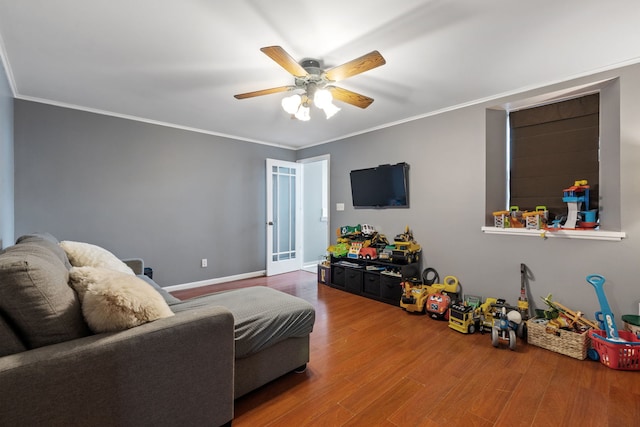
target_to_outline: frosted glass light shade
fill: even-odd
[[[287,113],[292,114],[296,114],[300,106],[301,98],[299,94],[295,94],[288,97],[283,98],[281,102],[283,108]]]
[[[299,120],[303,121],[307,121],[310,120],[310,108],[303,105],[300,105],[300,106],[295,114],[295,117]]]
[[[319,108],[323,109],[328,105],[330,105],[333,99],[332,95],[331,94],[328,90],[324,89],[320,89],[315,92],[314,99],[314,104]]]
[[[330,103],[326,105],[323,109],[325,113],[326,117],[326,119],[329,119],[335,115],[335,114],[341,110],[341,109],[330,102]]]

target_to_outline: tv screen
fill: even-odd
[[[385,208],[389,207],[400,208],[405,208],[409,207],[408,176],[409,165],[405,163],[400,163],[393,165],[381,165],[377,167],[364,169],[354,170],[350,172],[352,199],[354,208]]]

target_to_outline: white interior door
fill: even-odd
[[[266,160],[266,171],[267,193],[266,197],[267,205],[266,209],[267,215],[266,225],[267,229],[267,249],[266,272],[267,276],[298,270],[302,267],[301,229],[300,224],[301,165],[297,163],[271,159]]]

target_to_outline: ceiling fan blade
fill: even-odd
[[[308,72],[280,46],[271,46],[259,49],[295,77],[304,77],[308,76]]]
[[[283,86],[279,87],[276,87],[268,89],[260,90],[241,94],[233,95],[237,99],[243,99],[260,96],[276,93],[283,92],[290,90],[295,89],[295,86]]]
[[[387,62],[378,51],[373,51],[353,60],[325,71],[326,78],[331,81],[339,81],[372,69],[385,64]]]
[[[334,99],[350,104],[363,109],[368,107],[374,100],[374,99],[339,87],[331,86],[327,86],[327,88],[331,93]]]

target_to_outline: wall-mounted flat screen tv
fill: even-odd
[[[352,199],[354,208],[409,208],[409,194],[408,177],[409,165],[406,163],[399,163],[394,165],[382,165],[372,168],[353,170],[350,173]]]

